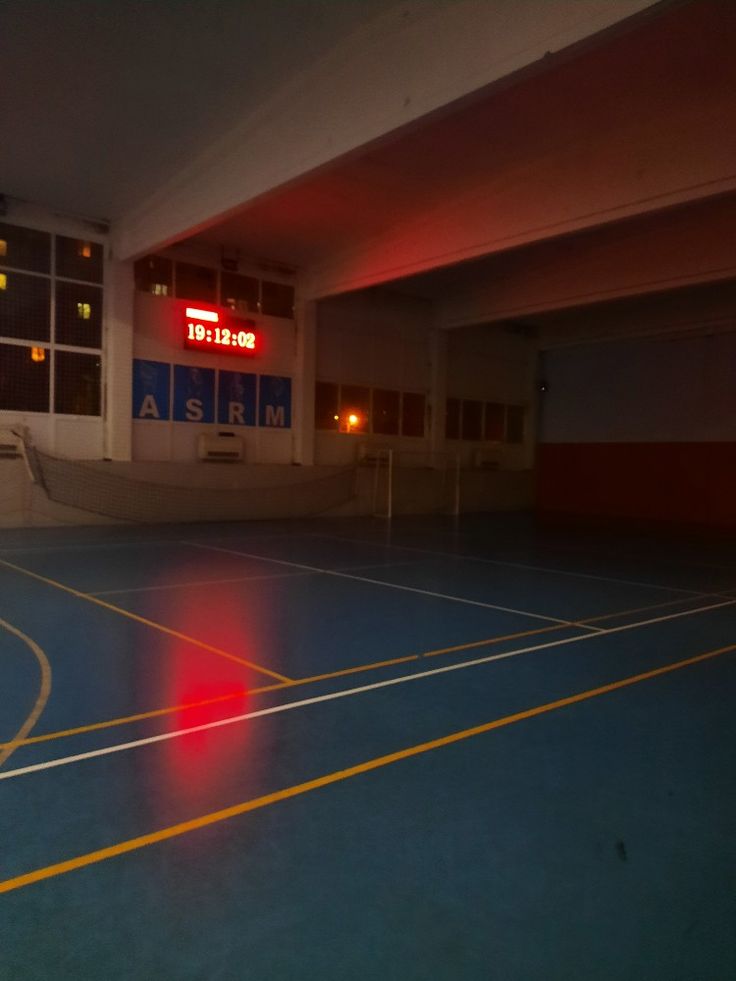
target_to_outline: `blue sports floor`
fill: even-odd
[[[134,528],[26,529],[0,532],[0,979],[181,979],[201,981],[375,979],[403,981],[724,981],[736,977],[736,560],[732,543],[657,542],[643,538],[539,531],[522,515],[460,519],[343,520]]]

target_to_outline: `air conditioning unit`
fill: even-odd
[[[222,433],[217,435],[200,434],[198,438],[198,456],[200,460],[216,462],[241,462],[244,458],[244,447],[242,439],[231,434]]]
[[[488,447],[486,448],[480,448],[475,450],[473,456],[473,464],[476,469],[485,469],[494,470],[499,469],[501,452],[499,447]]]

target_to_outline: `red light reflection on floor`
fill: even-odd
[[[247,711],[248,689],[271,681],[267,675],[259,676],[253,668],[173,637],[163,657],[159,676],[162,704],[183,707],[168,717],[168,730],[182,730],[239,715]],[[225,797],[236,773],[248,772],[254,764],[253,727],[247,722],[214,728],[165,741],[161,745],[162,772],[158,778],[166,789],[178,798],[209,804],[221,789]],[[249,631],[250,627],[238,589],[243,584],[218,584],[201,590],[195,603],[191,590],[173,590],[163,595],[158,619],[185,635],[197,639],[245,660],[257,663],[260,659]]]

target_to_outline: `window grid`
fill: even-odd
[[[57,342],[57,319],[56,312],[57,283],[89,288],[93,283],[99,292],[101,310],[104,303],[104,272],[97,285],[93,279],[83,280],[57,274],[57,235],[50,233],[49,273],[6,265],[0,253],[0,275],[8,276],[20,274],[49,282],[48,310],[49,338],[24,338],[3,335],[0,325],[0,344],[29,349],[40,348],[45,351],[48,368],[48,408],[44,410],[29,408],[16,408],[6,410],[31,414],[54,415],[89,415],[94,418],[102,416],[106,396],[104,378],[103,329],[99,333],[99,344],[93,347]],[[99,372],[96,380],[97,402],[97,413],[56,412],[57,394],[57,352],[84,356],[98,360]],[[102,246],[90,240],[89,245],[93,252]],[[0,412],[6,411],[0,404]],[[85,359],[79,359],[81,365]]]

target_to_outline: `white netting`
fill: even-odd
[[[355,491],[355,467],[345,468],[314,479],[303,479],[265,486],[242,485],[236,488],[179,486],[135,479],[103,466],[55,458],[32,449],[29,456],[50,499],[59,503],[121,520],[136,522],[173,522],[275,519],[316,515],[340,506],[353,498]]]

